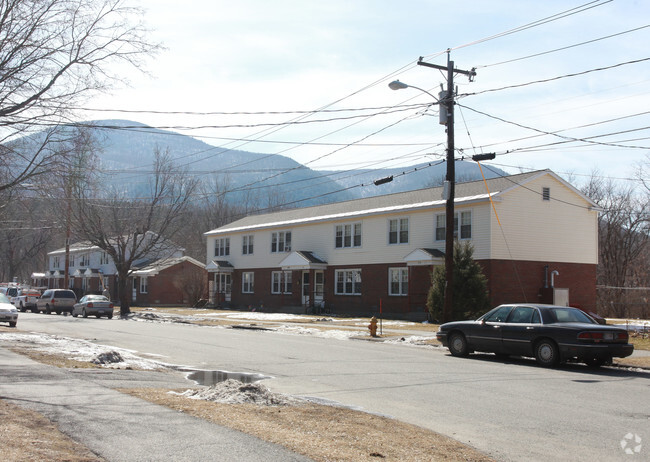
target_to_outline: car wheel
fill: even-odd
[[[56,314],[59,315],[63,314],[62,313],[62,311],[60,310],[56,310]]]
[[[108,319],[112,319],[113,317],[113,315],[111,314],[107,316]]]
[[[9,322],[9,327],[16,327],[17,323],[16,321],[12,321],[14,322]]]
[[[73,311],[72,310],[71,315],[76,318],[78,315],[78,314]]]
[[[85,309],[83,309],[82,312],[82,316],[83,318],[87,318],[88,317],[87,313]]]
[[[50,305],[46,305],[46,307],[45,311],[47,314],[51,314],[52,312],[49,306]]]
[[[449,337],[448,346],[450,353],[454,356],[462,357],[467,356],[469,352],[467,342],[465,337],[462,333],[456,332]]]
[[[552,340],[548,339],[543,339],[536,344],[535,349],[535,358],[538,364],[545,367],[551,367],[556,366],[559,362],[559,353],[557,345]]]
[[[20,312],[25,312],[26,310],[26,309],[23,304],[24,303],[20,302]]]

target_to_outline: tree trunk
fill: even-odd
[[[120,271],[118,271],[117,279],[118,291],[120,302],[120,316],[125,317],[131,313],[130,308],[130,300],[131,294],[129,289],[130,289],[128,282],[128,273],[124,273]]]

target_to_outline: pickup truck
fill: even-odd
[[[31,289],[19,289],[18,294],[10,299],[13,305],[22,312],[25,312],[29,308],[32,312],[36,312],[37,300],[41,295],[39,291]]]

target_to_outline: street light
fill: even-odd
[[[453,85],[453,72],[449,72],[447,93],[443,90],[440,94],[440,100],[427,90],[395,80],[389,83],[389,88],[396,90],[408,88],[414,88],[431,96],[435,101],[443,106],[441,110],[440,123],[447,126],[447,166],[445,186],[443,190],[445,194],[446,204],[445,260],[445,267],[446,279],[442,317],[443,322],[449,321],[451,316],[453,300],[453,266],[454,230],[455,163],[454,150],[453,110],[454,102],[452,89]],[[453,62],[450,62],[449,69],[453,69]]]

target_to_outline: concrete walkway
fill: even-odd
[[[297,455],[279,446],[268,443],[248,435],[157,405],[114,391],[112,387],[136,387],[143,386],[176,388],[191,387],[190,383],[178,374],[159,372],[90,369],[70,370],[44,365],[0,347],[0,398],[7,401],[41,413],[57,424],[62,432],[83,444],[100,456],[110,461],[252,461],[256,460],[275,461],[309,461],[305,457]]]

